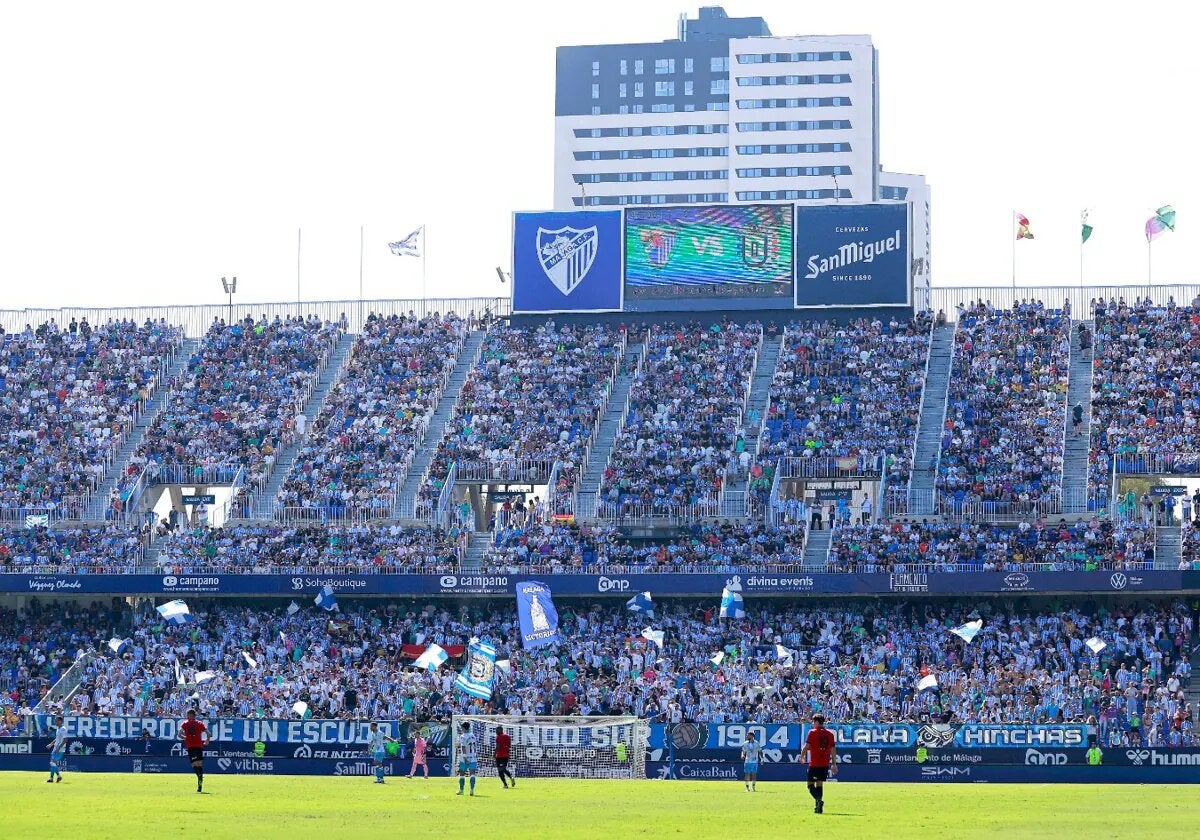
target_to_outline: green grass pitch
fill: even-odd
[[[520,780],[515,790],[503,790],[495,779],[480,779],[475,797],[457,796],[454,780],[389,778],[385,785],[374,785],[370,778],[209,775],[205,794],[196,794],[193,775],[115,774],[67,774],[61,784],[44,784],[44,774],[28,772],[0,773],[0,835],[11,838],[90,840],[104,838],[185,838],[197,840],[281,838],[335,840],[345,837],[545,839],[650,837],[707,838],[867,838],[951,840],[1050,838],[1177,838],[1198,836],[1200,820],[1196,786],[1142,785],[991,785],[831,783],[823,816],[815,815],[804,783],[764,783],[752,794],[735,782]]]

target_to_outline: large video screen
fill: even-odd
[[[726,205],[627,209],[625,215],[625,299],[627,308],[636,307],[639,301],[661,304],[674,300],[694,302],[713,298],[714,303],[740,301],[755,307],[793,307],[794,295],[793,235],[793,205]]]

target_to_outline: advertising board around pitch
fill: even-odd
[[[618,312],[622,310],[622,216],[620,210],[604,211],[581,210],[557,212],[514,212],[512,249],[512,310],[514,314],[533,314],[563,312]]]
[[[911,213],[908,203],[878,203],[874,204],[842,204],[796,207],[795,242],[796,263],[795,308],[910,306],[911,302]]]

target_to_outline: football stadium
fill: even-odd
[[[1109,286],[1090,282],[1083,255],[1110,231],[1087,211],[1068,225],[1079,276],[1033,286],[1019,276],[1042,236],[1036,214],[1002,211],[1012,282],[933,282],[931,192],[924,176],[886,171],[879,162],[879,57],[870,35],[776,36],[763,18],[705,6],[668,40],[556,48],[553,187],[536,210],[505,205],[506,261],[470,295],[427,269],[426,226],[398,230],[373,247],[411,280],[403,294],[363,295],[363,230],[358,231],[359,296],[301,296],[301,237],[295,238],[296,301],[253,302],[254,276],[208,278],[212,301],[154,305],[111,286],[112,305],[73,305],[83,279],[33,291],[53,305],[14,305],[26,281],[8,276],[0,310],[0,791],[10,806],[0,820],[6,837],[244,836],[691,837],[1178,837],[1197,832],[1200,748],[1200,282],[1154,281],[1154,260],[1186,235],[1171,204],[1148,207],[1129,239],[1147,275]]]

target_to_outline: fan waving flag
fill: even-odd
[[[1152,241],[1164,232],[1169,231],[1173,232],[1175,228],[1176,213],[1172,206],[1165,205],[1155,210],[1155,215],[1149,218],[1145,224],[1145,234],[1148,242]]]
[[[491,698],[495,672],[496,652],[494,646],[486,642],[477,642],[468,647],[468,661],[454,684],[458,689],[469,695],[486,701]]]
[[[156,610],[163,618],[169,622],[180,625],[186,624],[192,618],[189,610],[185,602],[177,599],[157,607]]]
[[[959,637],[965,642],[969,644],[982,629],[983,623],[981,619],[969,622],[959,627],[950,630],[953,634]]]
[[[107,643],[107,647],[111,650],[114,655],[119,657],[128,652],[131,646],[130,640],[114,638]]]
[[[1093,637],[1086,640],[1085,644],[1094,654],[1098,654],[1108,646],[1104,641],[1097,637]]]
[[[650,592],[647,591],[637,594],[627,602],[627,608],[631,611],[644,613],[651,617],[654,617],[654,608]]]
[[[338,607],[334,592],[331,585],[325,585],[317,595],[314,600],[315,605],[327,611],[335,611]]]
[[[412,256],[416,257],[420,256],[420,245],[419,240],[424,228],[422,226],[412,232],[405,237],[397,241],[389,243],[389,248],[394,255],[399,256]]]
[[[723,588],[719,614],[719,618],[745,618],[745,613],[743,599],[741,593],[740,577],[734,575]]]
[[[422,654],[415,659],[414,666],[431,672],[435,670],[448,659],[448,654],[443,648],[436,644],[430,644]]]
[[[242,656],[248,666],[252,669],[256,669],[258,665],[257,661],[253,658],[247,652],[243,651]]]
[[[722,651],[718,651],[709,660],[714,667],[719,667],[723,661],[725,657],[725,653]]]
[[[921,679],[917,684],[918,691],[922,691],[936,689],[938,685],[937,679],[934,675],[930,674]]]
[[[790,664],[793,660],[794,656],[792,651],[780,644],[776,644],[775,649],[777,658],[786,664]]]
[[[293,600],[289,605],[287,609],[287,615],[291,616],[298,612],[302,608]]]
[[[1016,240],[1027,239],[1035,239],[1030,229],[1030,224],[1027,217],[1020,213],[1014,212],[1014,215],[1017,226]]]
[[[665,635],[664,631],[660,630],[655,630],[650,627],[645,627],[642,632],[642,637],[655,644],[661,649],[663,648]]]
[[[552,599],[552,593],[546,585],[535,581],[523,581],[516,585],[516,595],[522,643],[525,648],[534,649],[553,644],[561,640],[558,630],[558,615]]]
[[[214,671],[204,670],[196,673],[195,678],[195,684],[198,685],[211,680],[215,678],[216,675]]]
[[[292,706],[292,711],[303,718],[309,716],[309,709],[308,704],[302,701],[298,701]]]

